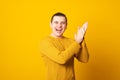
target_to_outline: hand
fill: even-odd
[[[85,22],[80,29],[80,27],[78,27],[78,31],[76,35],[75,33],[75,41],[78,41],[76,42],[81,43],[83,39],[88,26],[88,22]]]

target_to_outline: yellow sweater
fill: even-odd
[[[46,76],[47,80],[75,80],[74,67],[74,59],[75,55],[73,54],[78,53],[81,51],[82,46],[81,46],[75,41],[74,41],[71,39],[65,37],[61,38],[55,38],[51,36],[48,36],[48,37],[42,40],[40,46],[40,51],[45,62],[46,67],[47,71],[47,72]],[[78,59],[81,57],[79,55],[75,57]]]

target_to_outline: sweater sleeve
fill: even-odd
[[[76,53],[78,53],[80,48],[81,48],[79,44],[78,43],[74,41],[66,50],[62,51],[60,51],[55,47],[54,46],[51,42],[47,41],[43,40],[45,41],[41,41],[40,47],[40,51],[41,53],[49,58],[54,61],[60,64],[64,64]]]
[[[80,61],[85,63],[88,62],[89,56],[88,50],[86,44],[84,40],[83,41],[81,45],[81,48],[77,55],[74,56]]]

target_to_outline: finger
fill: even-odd
[[[88,22],[86,22],[85,29],[86,32],[88,26]]]
[[[83,24],[83,28],[85,32],[88,26],[88,22],[86,22]]]
[[[88,27],[88,22],[85,22],[84,27],[84,36],[86,33],[86,31]]]
[[[80,28],[80,26],[78,26],[78,31],[76,32],[79,32]]]
[[[89,23],[85,22],[82,26],[82,27],[85,31],[86,28],[86,25]]]
[[[81,28],[81,33],[84,35],[85,32],[83,28]]]

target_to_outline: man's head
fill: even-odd
[[[51,35],[55,37],[62,37],[63,34],[67,27],[67,18],[65,14],[59,12],[57,13],[56,13],[52,16],[50,25],[52,30],[52,34]]]
[[[60,16],[65,17],[67,23],[67,19],[66,15],[60,12],[57,13],[55,13],[51,18],[51,23],[52,23],[54,16]]]

